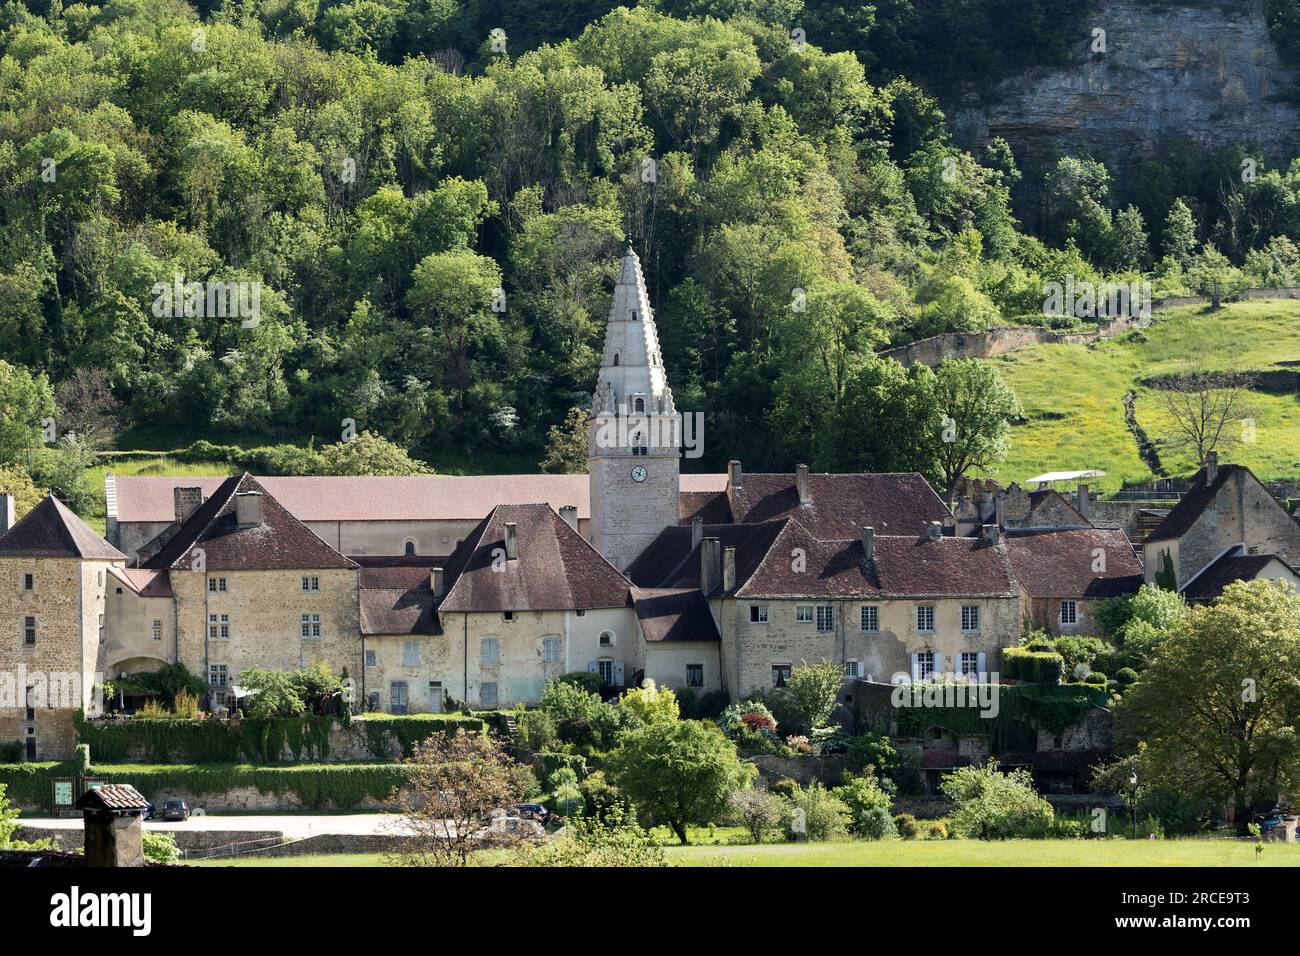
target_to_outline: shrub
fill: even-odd
[[[581,783],[579,788],[582,796],[585,816],[612,819],[611,814],[617,814],[617,819],[634,819],[633,807],[627,796],[607,778],[603,771],[595,771],[586,777]]]
[[[871,771],[880,779],[893,776],[902,768],[903,760],[901,756],[891,743],[889,737],[872,732],[867,732],[856,737],[849,743],[848,752],[850,766],[857,772]]]
[[[584,671],[567,673],[559,678],[559,683],[581,688],[589,693],[599,695],[603,687],[603,683],[598,674]]]
[[[1064,663],[1064,672],[1071,675],[1080,664],[1093,668],[1097,655],[1110,649],[1106,642],[1096,637],[1078,636],[1060,636],[1053,643],[1055,652],[1062,656]]]
[[[1094,671],[1087,674],[1083,680],[1084,683],[1100,685],[1106,685],[1108,678],[1105,673],[1098,671]]]
[[[1005,775],[999,772],[991,759],[987,765],[961,768],[945,776],[940,789],[957,805],[952,817],[952,829],[961,836],[980,839],[1041,838],[1051,833],[1054,817],[1052,806],[1036,792],[1028,770],[1017,770]]]
[[[678,700],[673,690],[669,687],[659,688],[652,682],[647,682],[646,686],[628,689],[618,701],[618,705],[637,725],[659,721],[674,721],[680,718],[680,710]]]
[[[16,763],[22,760],[25,751],[24,742],[20,740],[16,740],[11,742],[0,742],[0,764],[12,763]]]
[[[789,839],[805,839],[812,842],[824,842],[842,839],[847,836],[851,816],[848,807],[819,782],[814,779],[807,788],[795,792],[790,799],[790,811],[786,824],[786,834]]]
[[[771,783],[768,788],[769,792],[786,799],[791,799],[795,793],[799,791],[800,787],[798,783],[794,779],[787,777],[782,777]]]
[[[605,818],[593,817],[571,820],[564,836],[536,844],[526,844],[517,849],[510,861],[511,865],[534,867],[660,867],[669,865],[664,849],[630,817],[622,818],[615,812]]]
[[[898,835],[905,840],[914,839],[918,833],[918,827],[916,819],[912,814],[906,813],[900,813],[893,818],[893,823]]]
[[[828,725],[844,683],[844,667],[830,660],[823,660],[810,665],[806,661],[793,668],[787,683],[797,726],[788,729],[809,732]]]
[[[516,719],[516,725],[525,747],[534,751],[548,750],[557,738],[556,722],[550,712],[540,709],[521,711]]]
[[[146,859],[157,863],[172,864],[179,863],[181,859],[181,853],[175,842],[175,836],[172,832],[156,831],[144,831],[142,834],[143,852]]]
[[[683,700],[682,706],[684,715],[691,719],[704,720],[714,720],[722,714],[728,705],[729,701],[729,696],[725,691],[713,690],[694,697],[693,704],[687,705],[684,701],[683,695],[687,692],[684,690],[679,693],[679,699]]]
[[[731,798],[731,809],[754,843],[762,843],[765,837],[779,831],[787,812],[785,801],[771,792],[757,789],[746,789],[733,794]]]
[[[927,831],[929,839],[938,840],[944,840],[948,839],[950,835],[946,824],[942,821],[933,821],[929,826]]]
[[[578,776],[570,766],[561,766],[547,779],[554,806],[561,815],[568,817],[582,813],[584,808],[584,800],[578,784]]]
[[[890,796],[882,790],[874,777],[870,776],[855,777],[846,775],[845,782],[830,792],[845,805],[850,815],[849,828],[853,835],[869,839],[879,839],[894,832],[894,828],[890,813]]]
[[[1004,677],[1037,683],[1052,684],[1059,683],[1064,672],[1064,660],[1061,655],[1054,652],[1031,651],[1025,648],[1007,648],[1002,651],[1002,665]]]
[[[766,705],[760,701],[748,700],[728,706],[716,720],[717,725],[730,737],[735,738],[747,730],[754,732],[765,730],[775,733],[779,725]]]
[[[1125,685],[1130,684],[1138,680],[1138,674],[1132,667],[1123,667],[1115,673],[1116,680]]]

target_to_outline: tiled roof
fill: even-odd
[[[682,524],[690,524],[693,519],[698,518],[706,524],[716,524],[731,523],[732,517],[729,500],[725,492],[713,492],[681,491],[680,496],[680,515]]]
[[[950,513],[943,502],[919,473],[840,474],[810,474],[808,480],[810,505],[800,505],[795,474],[743,474],[741,486],[730,490],[731,511],[735,521],[749,523],[788,517],[797,519],[816,536],[827,540],[854,537],[864,525],[873,527],[878,534],[899,535],[922,534],[932,521],[940,521]]]
[[[692,547],[691,527],[687,526],[666,527],[627,569],[627,576],[637,586],[643,588],[698,588],[700,584],[700,546]],[[736,548],[736,585],[740,588],[762,561],[786,522],[782,520],[752,524],[730,524],[704,525],[702,538],[719,538],[721,550]]]
[[[654,643],[670,641],[720,641],[720,635],[708,604],[698,588],[668,589],[645,589],[633,588],[632,595],[635,612],[646,641]]]
[[[151,598],[169,598],[173,596],[169,572],[165,570],[158,570],[123,568],[111,567],[110,573],[134,592],[142,597]]]
[[[359,613],[361,634],[369,636],[376,635],[441,634],[442,630],[431,585],[431,568],[409,567],[364,568],[359,571]]]
[[[450,588],[440,607],[441,612],[515,611],[577,609],[628,606],[629,582],[547,504],[498,505],[466,539],[453,557]],[[518,558],[504,560],[506,523],[513,523],[517,526]]]
[[[1184,597],[1193,601],[1212,601],[1220,596],[1224,588],[1235,581],[1253,580],[1275,560],[1287,567],[1276,554],[1243,554],[1240,544],[1221,555],[1198,574],[1181,590]]]
[[[1033,597],[1069,597],[1101,598],[1136,592],[1142,583],[1142,567],[1123,531],[1104,529],[1071,529],[1039,531],[1009,531],[1005,533],[1006,547],[1017,579],[1027,594]],[[1104,571],[1094,571],[1099,549],[1104,555]]]
[[[150,803],[130,784],[105,784],[97,788],[87,791],[76,801],[77,809],[99,809],[131,811],[148,809]]]
[[[589,480],[586,475],[527,474],[523,475],[451,476],[346,476],[260,477],[256,481],[302,522],[386,520],[479,520],[496,505],[523,502],[545,502],[556,510],[566,505],[577,506],[579,519],[590,518]],[[174,487],[199,487],[210,497],[229,479],[218,478],[116,476],[117,520],[124,522],[168,522],[174,518]],[[723,492],[726,484],[726,474],[682,474],[680,487],[683,494]]]
[[[1205,509],[1213,503],[1219,491],[1232,475],[1239,471],[1253,479],[1253,475],[1244,466],[1233,464],[1219,465],[1215,481],[1207,485],[1205,468],[1200,469],[1191,481],[1191,487],[1179,502],[1164,518],[1146,540],[1155,541],[1181,538],[1197,521]]]
[[[737,596],[758,598],[817,597],[837,598],[872,597],[1012,596],[1015,592],[1010,563],[1003,548],[974,537],[874,536],[874,559],[867,563],[860,539],[819,541],[796,521],[787,522],[754,574],[737,591]]]
[[[126,557],[95,532],[53,495],[49,495],[5,533],[0,536],[0,557],[80,558],[84,559],[125,561]]]
[[[203,551],[203,566],[210,570],[308,569],[354,568],[356,564],[330,547],[283,507],[258,481],[245,474],[228,478],[184,523],[158,553],[143,565],[150,569],[189,569],[194,567],[197,548]],[[235,513],[236,493],[261,492],[263,520],[259,527],[239,528]]]

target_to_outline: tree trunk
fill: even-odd
[[[678,838],[681,845],[687,845],[688,841],[687,837],[687,833],[685,825],[681,823],[674,822],[670,824],[671,828]]]

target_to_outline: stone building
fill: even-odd
[[[0,494],[0,512],[7,526],[0,538],[0,683],[0,742],[20,741],[27,760],[59,759],[70,755],[75,742],[73,717],[80,708],[91,714],[97,709],[94,691],[105,622],[106,589],[126,559],[52,495],[11,526],[14,498]]]
[[[1123,531],[1116,529],[1072,528],[1059,530],[1018,530],[1005,532],[1006,546],[1021,595],[1022,616],[1026,630],[1043,630],[1054,635],[1097,635],[1102,633],[1095,616],[1098,601],[1138,591],[1143,579],[1142,566]]]
[[[1182,592],[1204,571],[1223,559],[1272,556],[1289,571],[1300,564],[1300,525],[1270,494],[1247,467],[1234,464],[1219,465],[1217,454],[1211,451],[1204,466],[1193,479],[1189,490],[1143,543],[1145,582],[1155,583],[1163,572],[1173,572],[1173,584]],[[1227,570],[1240,575],[1236,579],[1252,579],[1270,563],[1240,561],[1233,568],[1221,563],[1215,576],[1220,578]]]

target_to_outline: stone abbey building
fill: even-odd
[[[366,710],[394,713],[438,712],[454,706],[493,708],[536,700],[547,680],[575,670],[591,671],[615,689],[650,679],[669,686],[737,695],[780,684],[801,661],[834,660],[851,676],[876,680],[998,672],[1001,652],[1034,626],[1060,633],[1093,633],[1092,606],[1102,598],[1138,589],[1145,571],[1123,531],[1092,527],[1084,487],[1072,502],[1055,491],[1010,489],[963,500],[953,514],[919,474],[749,474],[734,460],[725,475],[681,475],[683,436],[638,258],[629,248],[621,264],[590,412],[588,475],[344,477],[111,478],[106,482],[107,541],[52,497],[15,523],[11,496],[0,502],[0,670],[10,698],[0,710],[0,741],[22,740],[28,758],[66,757],[73,743],[72,715],[83,705],[91,712],[101,680],[181,662],[210,685],[209,708],[227,708],[239,674],[250,666],[292,670],[325,661],[336,673],[346,669]],[[1214,543],[1179,549],[1171,544],[1181,583],[1187,558],[1214,553]],[[1276,542],[1295,548],[1288,515]],[[48,675],[75,691],[54,695]]]

